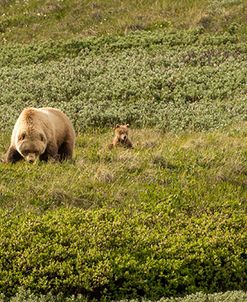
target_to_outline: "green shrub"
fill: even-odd
[[[3,235],[0,240],[0,292],[4,292],[8,296],[14,295],[20,286],[37,293],[65,294],[67,296],[79,293],[90,299],[147,297],[154,299],[163,296],[182,295],[200,290],[211,292],[233,289],[243,289],[246,285],[246,237],[245,226],[247,222],[246,216],[233,214],[230,210],[203,213],[196,217],[181,212],[176,214],[169,211],[165,203],[158,203],[149,213],[130,210],[123,211],[104,209],[93,211],[66,209],[55,210],[39,216],[28,214],[18,216],[1,213],[0,230]]]
[[[217,128],[247,119],[245,90],[246,82],[246,44],[238,41],[235,36],[228,34],[206,35],[197,30],[177,32],[169,31],[142,32],[122,37],[107,37],[61,42],[47,42],[39,44],[26,46],[2,46],[0,53],[0,84],[2,88],[0,94],[0,130],[11,130],[20,111],[26,106],[53,106],[64,110],[71,118],[77,130],[82,131],[88,128],[97,127],[108,127],[120,122],[129,123],[137,127],[156,127],[165,131],[206,130]]]

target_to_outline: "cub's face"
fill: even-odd
[[[115,130],[115,135],[118,139],[121,142],[125,142],[128,137],[128,128],[129,124],[125,124],[127,125],[116,125]]]
[[[28,134],[24,132],[19,134],[17,144],[17,150],[23,157],[27,162],[32,163],[36,162],[40,155],[44,153],[47,145],[47,143],[46,139],[44,135],[40,133],[36,133]]]

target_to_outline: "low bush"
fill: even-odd
[[[0,130],[10,130],[23,107],[30,106],[53,106],[64,110],[71,118],[78,132],[90,128],[111,126],[116,123],[129,123],[133,126],[140,127],[156,127],[164,131],[207,130],[221,127],[236,122],[246,120],[247,113],[246,108],[246,44],[237,40],[237,36],[228,34],[221,34],[209,35],[197,30],[189,31],[167,31],[141,32],[122,37],[107,37],[58,42],[47,42],[34,45],[22,46],[2,46],[0,52],[0,84],[2,88],[0,92]]]
[[[208,292],[222,291],[245,288],[247,279],[246,246],[246,235],[245,228],[247,221],[246,216],[234,214],[231,210],[223,209],[219,212],[209,211],[196,216],[191,216],[182,212],[172,212],[167,205],[168,201],[164,200],[148,211],[139,211],[127,209],[123,211],[116,209],[101,209],[88,211],[76,209],[58,209],[39,216],[30,214],[16,216],[1,211],[0,226],[1,237],[0,242],[0,292],[4,292],[6,296],[13,296],[20,286],[37,293],[65,294],[67,296],[74,294],[80,294],[90,299],[113,299],[141,297],[156,299],[162,296],[182,295],[201,290]],[[170,203],[176,202],[172,197]]]

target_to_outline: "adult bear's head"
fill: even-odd
[[[40,155],[44,153],[46,149],[47,145],[47,139],[44,133],[42,133],[38,131],[32,131],[28,130],[30,131],[24,131],[20,132],[17,138],[16,146],[17,150],[23,157],[27,162],[32,163],[36,162]]]

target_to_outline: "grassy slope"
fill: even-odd
[[[16,1],[0,1],[3,12],[0,17],[1,39],[6,42],[36,42],[27,46],[1,46],[1,78],[0,105],[1,121],[0,154],[6,150],[9,140],[9,133],[16,117],[22,108],[29,105],[42,106],[48,104],[65,110],[72,119],[78,132],[74,163],[28,165],[24,163],[13,165],[0,164],[0,232],[5,235],[0,238],[0,291],[12,296],[20,285],[43,294],[52,289],[54,294],[65,290],[67,295],[80,292],[90,297],[110,296],[114,298],[144,296],[157,298],[163,295],[185,294],[200,290],[207,291],[246,289],[246,202],[247,198],[246,133],[246,47],[244,34],[246,29],[243,17],[246,12],[246,3],[241,1],[184,1],[182,7],[180,1],[151,1],[146,1],[84,2],[83,6],[77,1],[44,1],[26,1],[24,5]],[[109,152],[106,147],[113,133],[105,128],[119,121],[132,123],[133,150],[119,149]],[[113,36],[142,28],[156,29],[152,32],[142,32],[121,37]],[[172,27],[193,27],[202,26],[205,30],[175,31]],[[49,38],[74,39],[69,41],[35,43]],[[109,36],[98,39],[81,37],[101,34]],[[220,128],[210,132],[180,132],[186,130],[210,130]],[[215,30],[228,32],[211,34]]]
[[[12,42],[26,42],[60,38],[65,39],[79,37],[104,35],[126,33],[133,30],[158,28],[162,27],[189,28],[197,26],[201,26],[210,31],[214,31],[225,30],[234,23],[239,25],[241,34],[246,34],[245,18],[247,10],[245,1],[238,0],[234,1],[226,0],[222,1],[216,0],[188,0],[184,1],[162,0],[155,1],[149,0],[129,1],[131,0],[103,1],[98,0],[92,1],[64,0],[63,1],[53,0],[40,1],[38,0],[20,1],[9,1],[5,0],[0,3],[0,40],[5,43]]]
[[[81,134],[77,140],[75,163],[30,165],[23,163],[12,165],[0,164],[1,182],[1,208],[0,231],[6,235],[0,241],[1,290],[7,295],[14,295],[19,286],[30,288],[36,292],[46,293],[50,291],[55,295],[62,292],[68,295],[80,293],[90,298],[108,297],[114,299],[143,296],[156,299],[162,296],[181,295],[198,291],[211,292],[244,289],[246,285],[246,263],[245,259],[246,237],[246,200],[247,196],[246,183],[246,123],[226,130],[207,134],[200,133],[179,135],[163,134],[156,130],[133,130],[131,134],[135,147],[132,151],[119,149],[109,152],[107,145],[112,136],[111,132],[99,133],[93,132]]]
[[[132,134],[135,150],[118,150],[109,152],[107,144],[111,141],[112,133],[108,131],[103,133],[97,132],[93,133],[89,132],[79,136],[77,140],[75,164],[52,164],[28,165],[24,163],[19,163],[15,165],[1,165],[1,208],[16,209],[18,213],[28,210],[41,211],[56,208],[61,206],[76,207],[87,209],[106,207],[135,208],[142,210],[144,200],[151,205],[163,200],[168,202],[175,197],[174,206],[183,211],[188,211],[189,215],[229,206],[240,212],[245,210],[246,190],[246,143],[244,139],[246,135],[246,123],[223,133],[172,135],[162,133],[156,130],[133,130]],[[9,137],[5,137],[4,147],[7,147]],[[11,184],[15,180],[14,191]]]

